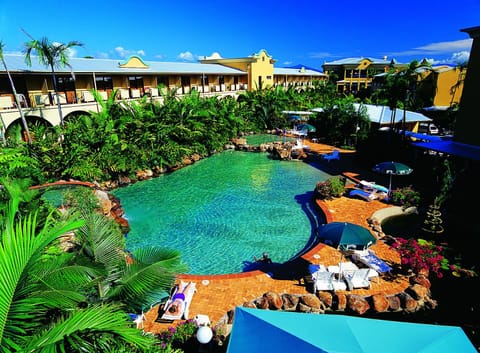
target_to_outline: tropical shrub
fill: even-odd
[[[327,181],[317,183],[315,190],[316,196],[321,199],[330,199],[335,197],[339,197],[343,195],[345,186],[344,181],[340,176],[335,176],[325,180]]]
[[[419,192],[414,190],[411,186],[402,188],[396,189],[392,191],[392,200],[393,204],[400,206],[405,209],[411,207],[418,207],[420,203],[421,198]]]
[[[179,323],[178,325],[169,327],[168,330],[162,332],[157,336],[161,342],[160,344],[161,350],[160,352],[165,353],[175,352],[184,345],[190,340],[194,338],[194,335],[198,329],[197,323],[194,320],[190,319]]]

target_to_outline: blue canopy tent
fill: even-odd
[[[331,353],[430,353],[449,352],[478,353],[461,327],[391,321],[372,319],[342,315],[320,314],[310,314],[256,309],[237,307],[235,311],[233,325],[226,353],[259,353],[308,352]]]

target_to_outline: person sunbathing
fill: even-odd
[[[171,302],[168,308],[168,312],[172,314],[176,314],[180,312],[181,308],[184,304],[186,297],[185,292],[186,294],[190,287],[192,282],[190,282],[183,288],[178,290],[173,296],[171,300]]]

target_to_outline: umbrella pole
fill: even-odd
[[[389,194],[391,194],[392,179],[392,176],[394,175],[390,174],[389,185]]]

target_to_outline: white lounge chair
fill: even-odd
[[[314,283],[314,292],[321,291],[327,291],[346,290],[347,286],[345,282],[340,279],[335,279],[335,273],[322,270],[318,270],[320,271],[315,272],[312,276]]]
[[[363,268],[356,270],[352,271],[344,272],[345,280],[349,289],[362,288],[369,288],[370,286],[369,274],[370,270],[369,268]]]

